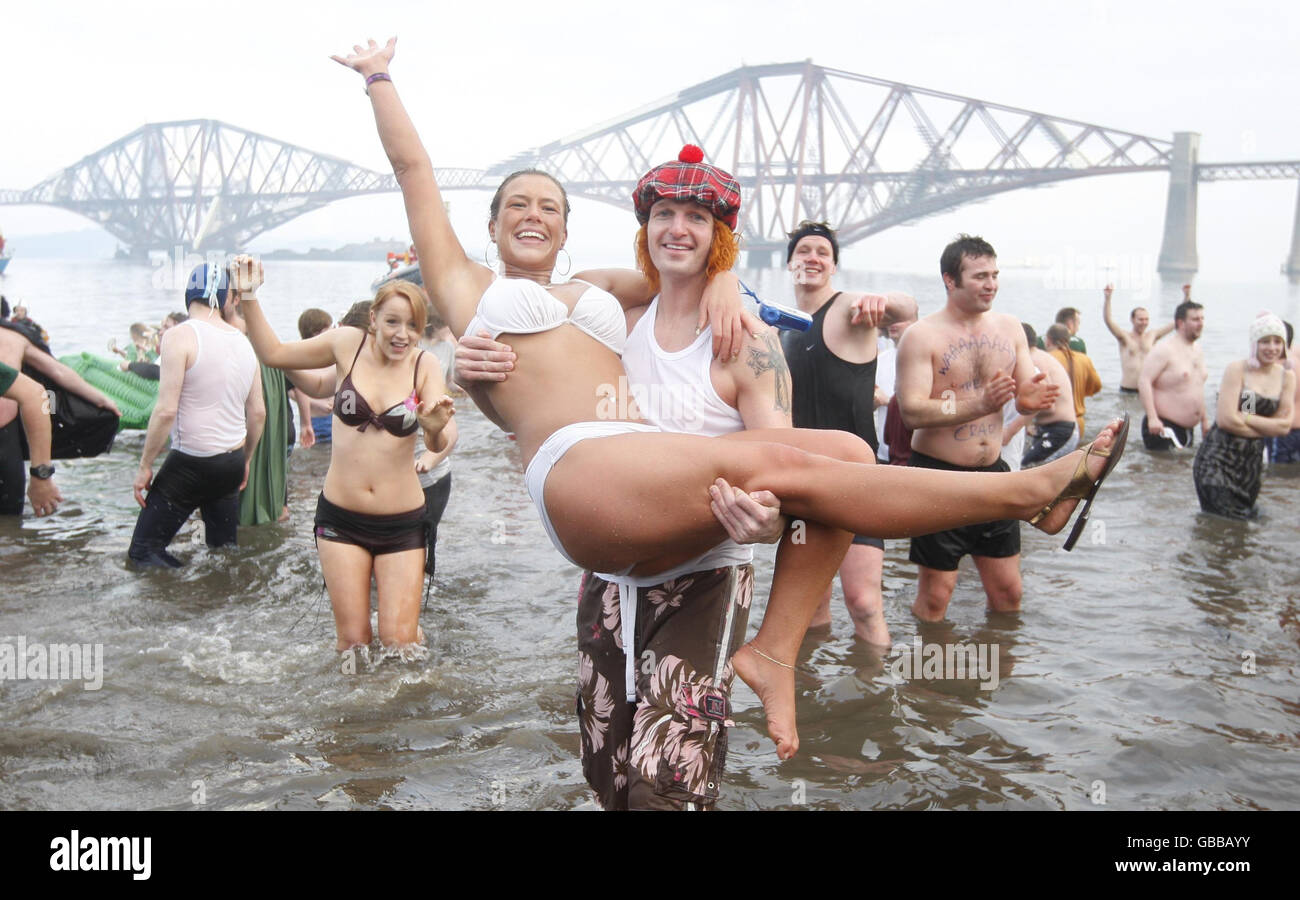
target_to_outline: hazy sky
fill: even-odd
[[[393,74],[436,165],[479,167],[606,120],[741,65],[801,60],[1165,138],[1177,130],[1200,131],[1202,161],[1300,159],[1300,118],[1290,113],[1300,79],[1298,6],[1280,3],[1110,2],[881,3],[845,0],[798,4],[753,0],[664,6],[662,25],[637,3],[460,3],[369,1],[293,6],[265,2],[5,4],[0,187],[25,188],[147,122],[212,117],[380,170],[386,168],[359,77],[326,58],[368,37],[400,36]],[[851,266],[929,272],[944,242],[956,231],[983,232],[1006,260],[1099,253],[1153,268],[1161,237],[1167,175],[1095,177],[1044,190],[1014,192],[869,239],[845,255]],[[1273,280],[1288,251],[1296,207],[1295,181],[1202,184],[1199,237],[1202,278]],[[406,232],[396,196],[348,201],[299,219],[258,240],[263,250],[306,238],[330,244]],[[581,200],[575,207],[570,244],[578,266],[625,261],[634,223],[629,213]],[[0,207],[0,227],[17,249],[22,235],[82,228],[88,223],[70,213],[43,207]],[[449,194],[461,238],[472,255],[482,251],[487,193]]]

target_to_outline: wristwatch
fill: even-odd
[[[56,468],[53,464],[43,464],[36,466],[32,466],[29,471],[32,478],[43,480],[48,480],[55,474]]]

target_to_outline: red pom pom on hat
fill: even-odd
[[[704,157],[703,151],[700,147],[690,144],[685,144],[678,156],[678,161],[686,163],[699,163],[703,161]]]

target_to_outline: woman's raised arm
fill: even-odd
[[[418,254],[423,282],[435,306],[458,338],[473,317],[479,299],[492,279],[491,271],[469,259],[453,230],[437,185],[431,162],[387,72],[395,51],[395,36],[381,48],[371,39],[366,48],[355,44],[351,56],[331,58],[365,76],[380,139],[402,192],[412,240]]]
[[[240,313],[246,322],[247,336],[259,360],[266,365],[280,369],[310,369],[323,368],[336,363],[335,343],[341,329],[330,329],[305,341],[282,343],[268,322],[256,296],[256,290],[264,281],[262,263],[242,254],[233,260],[230,267],[232,289],[239,295]]]

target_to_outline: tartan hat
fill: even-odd
[[[678,155],[678,159],[653,168],[640,179],[632,196],[638,223],[647,224],[651,207],[659,199],[692,200],[709,208],[713,215],[734,231],[737,224],[741,199],[739,183],[731,174],[703,162],[703,150],[687,143]]]

